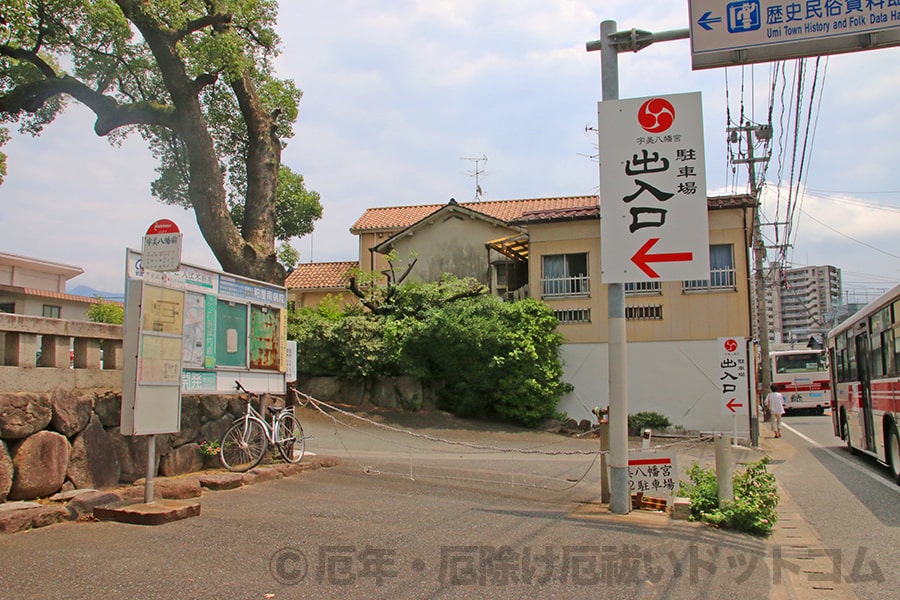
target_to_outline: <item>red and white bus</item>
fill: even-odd
[[[870,454],[890,467],[896,480],[900,484],[900,435],[897,430],[900,419],[900,286],[899,284],[829,332],[827,341],[834,393],[832,413],[835,434],[843,439],[850,448]]]
[[[769,353],[771,365],[772,382],[785,399],[784,407],[787,413],[799,410],[813,410],[821,414],[831,406],[831,383],[824,349],[775,350]]]

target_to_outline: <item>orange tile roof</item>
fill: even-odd
[[[32,288],[21,288],[26,295],[36,296],[68,301],[96,304],[112,304],[120,306],[124,306],[123,302],[96,297],[88,297]]]
[[[348,271],[360,264],[355,261],[343,261],[341,262],[307,263],[299,264],[288,276],[283,284],[289,289],[340,289],[345,288],[348,281]]]
[[[524,199],[511,200],[460,202],[458,205],[507,222],[522,216],[526,212],[582,207],[598,203],[598,196],[573,196],[569,197]],[[446,205],[443,204],[413,206],[370,208],[363,214],[351,228],[351,233],[357,234],[367,230],[402,229],[418,222]]]

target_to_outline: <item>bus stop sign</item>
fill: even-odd
[[[182,240],[183,236],[178,227],[174,222],[168,219],[160,219],[153,223],[148,229],[143,239],[142,252],[142,267],[147,270],[161,272],[178,270],[181,262],[182,246]]]

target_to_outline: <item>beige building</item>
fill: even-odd
[[[74,295],[66,293],[66,286],[68,281],[84,272],[82,268],[8,253],[0,252],[0,312],[70,320],[87,320],[85,314],[92,304],[96,303],[97,299]]]
[[[335,297],[341,306],[351,302],[355,302],[356,298],[348,291],[349,275],[352,269],[360,267],[357,261],[343,262],[309,263],[299,265],[289,273],[285,281],[285,286],[288,290],[288,303],[291,308],[298,308],[316,306],[327,296]]]
[[[576,390],[561,401],[560,410],[577,419],[591,418],[590,408],[608,405],[607,288],[601,282],[600,219],[597,195],[572,197],[460,203],[368,209],[350,230],[359,238],[359,266],[364,270],[383,272],[389,267],[384,255],[395,252],[394,271],[401,272],[415,259],[410,278],[433,281],[443,273],[475,277],[503,298],[533,297],[546,302],[558,317],[565,342],[562,352],[566,379]],[[631,284],[625,285],[628,350],[629,412],[654,411],[666,415],[673,424],[706,431],[732,431],[732,418],[722,414],[718,376],[720,336],[749,337],[751,333],[748,250],[754,203],[749,195],[708,198],[710,264],[708,280]],[[313,298],[314,289],[297,289],[289,277],[286,283],[291,297]],[[339,277],[318,285],[340,286]],[[737,429],[746,433],[749,427],[741,422]]]

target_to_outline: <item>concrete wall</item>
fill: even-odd
[[[398,238],[393,244],[400,262],[394,266],[399,275],[404,270],[413,254],[417,260],[409,278],[421,281],[438,281],[445,272],[460,277],[474,277],[486,286],[491,283],[490,261],[501,258],[495,251],[489,256],[485,242],[515,234],[516,230],[498,226],[485,220],[474,218],[463,212],[437,213],[434,223],[423,224],[413,235]]]
[[[0,392],[47,392],[60,388],[72,390],[103,389],[120,389],[122,384],[122,326],[105,324],[0,313]]]
[[[628,383],[628,414],[646,411],[657,412],[667,417],[673,425],[706,432],[734,432],[734,418],[722,414],[722,400],[718,384],[719,348],[716,340],[642,343],[629,343],[627,347]],[[560,401],[559,410],[578,420],[594,418],[589,411],[596,406],[605,407],[609,405],[608,370],[608,344],[568,344],[563,346],[564,380],[574,385],[575,390]],[[749,437],[749,418],[738,418],[737,429],[739,436]]]

